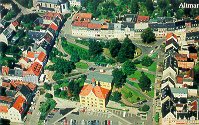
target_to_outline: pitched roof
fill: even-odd
[[[14,21],[13,23],[12,21],[12,25],[15,27],[19,25],[18,21]]]
[[[101,24],[89,23],[87,27],[87,28],[92,29],[101,29],[102,25]]]
[[[47,55],[43,52],[39,52],[41,53],[38,55],[38,59],[41,63],[42,62],[45,60],[46,56]]]
[[[87,84],[89,85],[85,85],[82,89],[80,93],[81,96],[86,96],[91,92],[92,92],[96,95],[95,96],[101,99],[106,99],[108,95],[109,91],[108,89],[103,88],[99,86],[94,86],[91,84]]]
[[[173,33],[168,33],[166,36],[166,38],[167,40],[171,38],[172,37],[173,37],[177,40],[177,36]],[[178,41],[176,41],[176,42],[177,42]]]
[[[197,53],[190,53],[189,56],[189,58],[193,59],[197,59],[198,57]]]
[[[44,37],[44,39],[50,43],[53,39],[53,37],[47,32]]]
[[[51,23],[50,25],[50,29],[51,28],[56,31],[58,30],[58,26],[53,23]]]
[[[41,72],[42,68],[42,66],[39,62],[35,62],[29,67],[28,71],[31,73],[32,72],[37,76],[39,76]]]
[[[13,98],[5,96],[0,96],[0,101],[11,103],[13,100]]]
[[[82,27],[87,27],[88,26],[88,22],[84,22],[76,21],[72,23],[73,26]]]
[[[78,21],[90,22],[91,18],[92,18],[92,14],[90,13],[77,13],[73,16],[73,20]]]
[[[12,107],[13,107],[17,110],[20,111],[22,109],[23,105],[25,102],[26,101],[25,98],[21,97],[23,96],[18,96]]]
[[[188,89],[186,88],[170,88],[172,93],[180,93],[187,94],[188,93]]]
[[[192,111],[197,111],[197,107],[198,103],[195,99],[192,103],[191,101],[191,107],[192,105],[191,110]]]
[[[106,74],[104,74],[96,72],[92,72],[87,75],[87,80],[91,82],[91,81],[94,77],[96,81],[107,82],[108,83],[112,83],[113,76]]]
[[[148,16],[144,16],[138,15],[137,19],[137,23],[144,22],[148,22],[150,17]]]
[[[178,75],[176,78],[177,82],[178,83],[183,84],[183,76]]]
[[[175,57],[178,61],[187,61],[187,55],[185,54],[181,54],[177,53],[176,52]]]
[[[28,51],[27,56],[29,58],[35,58],[35,55],[34,57],[35,53],[31,51]]]
[[[2,66],[2,74],[4,74],[8,75],[9,71],[9,67],[6,66]]]
[[[2,112],[7,113],[8,111],[8,107],[6,106],[0,106],[0,112]]]
[[[62,17],[60,13],[48,12],[46,12],[43,16],[43,18],[48,20],[52,20],[56,17],[60,17],[58,18],[62,19]]]
[[[194,62],[184,62],[178,61],[178,67],[185,69],[192,69],[194,66]]]

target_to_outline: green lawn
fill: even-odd
[[[153,62],[149,67],[144,66],[141,64],[136,64],[135,63],[136,67],[141,68],[145,68],[149,70],[150,71],[151,71],[155,72],[157,67],[157,62]]]
[[[131,81],[127,81],[129,84],[135,87],[136,87],[136,88],[141,90],[138,84],[138,83],[133,82]]]
[[[132,78],[137,78],[135,79],[139,80],[141,76],[141,71],[136,70],[134,74],[132,74],[129,76],[127,77]],[[152,82],[153,84],[155,81],[155,76],[151,74],[147,73],[145,73],[150,79]]]
[[[77,68],[86,69],[88,68],[88,64],[82,62],[78,62],[75,64]]]
[[[124,98],[131,103],[133,103],[137,102],[137,99],[139,96],[140,100],[145,100],[146,98],[142,96],[141,95],[139,92],[134,91],[127,86],[125,84],[121,90],[121,92]],[[132,96],[130,97],[128,97],[129,92],[133,93],[132,94]]]

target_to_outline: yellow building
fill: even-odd
[[[80,104],[83,106],[88,107],[99,110],[104,111],[107,103],[108,102],[109,90],[109,89],[104,88],[96,84],[96,82],[94,78],[93,78],[91,82],[93,84],[88,84],[84,85],[84,86],[81,91],[79,95],[80,99]]]

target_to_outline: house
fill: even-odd
[[[186,40],[199,40],[199,31],[194,31],[196,32],[187,32],[186,35]]]
[[[48,12],[51,11],[49,12],[63,13],[67,13],[68,11],[68,1],[66,0],[37,0],[37,10],[40,11],[44,12]]]
[[[149,16],[144,16],[138,15],[137,18],[137,23],[148,23],[148,22],[150,18]]]
[[[79,22],[91,22],[92,16],[92,14],[90,13],[76,13],[73,17],[73,21],[76,22],[76,21]]]
[[[188,89],[186,88],[171,88],[171,91],[174,97],[177,98],[187,98],[188,96]]]
[[[176,59],[172,57],[169,57],[165,59],[164,62],[163,75],[163,79],[167,78],[169,76],[174,80],[175,79],[177,74],[178,74],[178,64]]]
[[[125,22],[129,22],[136,23],[137,21],[137,14],[124,14],[123,20],[121,21]]]
[[[53,19],[54,21],[57,16],[61,21],[63,17],[62,16],[60,13],[51,12],[47,12],[43,15],[42,20],[43,18],[43,25],[47,25],[47,26],[51,24],[53,21]]]
[[[90,84],[93,78],[95,78],[95,83],[103,88],[110,90],[111,90],[112,86],[112,82],[113,76],[103,73],[91,72],[93,73],[89,73],[87,76],[87,78],[84,84],[85,85]]]
[[[93,78],[91,82],[91,84],[84,85],[84,86],[81,91],[79,95],[80,99],[80,104],[84,107],[91,107],[92,109],[96,109],[100,111],[104,111],[106,107],[107,101],[108,103],[109,90],[98,85],[97,84],[94,78]]]
[[[83,1],[84,0],[69,0],[70,6],[71,7],[81,7],[81,5]]]

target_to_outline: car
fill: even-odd
[[[159,46],[155,46],[155,49],[159,48],[157,47]]]
[[[89,68],[90,71],[93,71],[97,68],[92,67]]]

